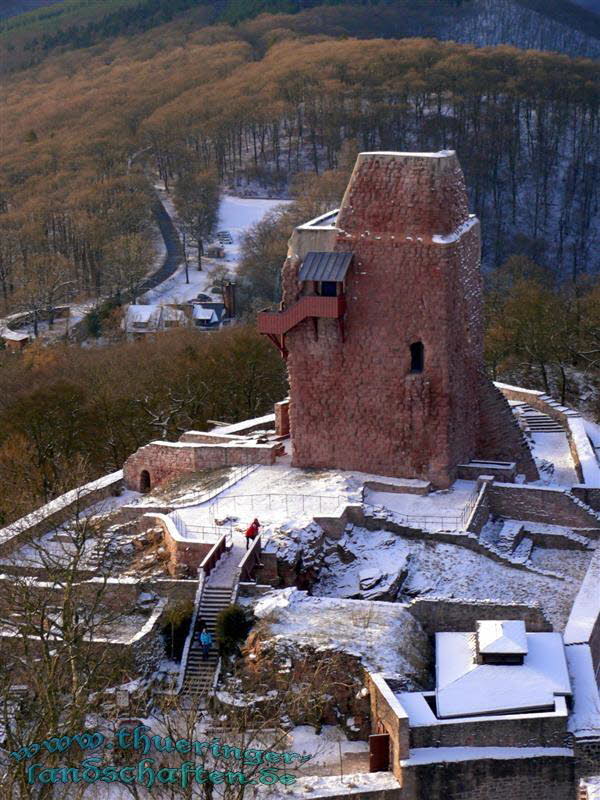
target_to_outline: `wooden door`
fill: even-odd
[[[370,772],[390,771],[390,738],[388,733],[384,734],[375,734],[369,736],[369,768]]]

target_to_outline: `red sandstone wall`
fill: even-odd
[[[335,250],[352,250],[356,256],[347,277],[347,309],[344,344],[336,321],[318,320],[318,339],[310,319],[286,334],[292,403],[290,411],[294,465],[332,467],[428,479],[440,487],[451,483],[455,466],[473,455],[477,438],[479,373],[482,367],[481,286],[479,271],[479,227],[475,221],[454,243],[432,243],[432,234],[447,234],[468,220],[464,182],[455,156],[434,159],[359,158],[337,222],[342,229]],[[289,258],[284,268],[284,303],[289,304],[297,298],[296,264]],[[410,343],[419,340],[425,345],[425,371],[410,375]]]
[[[352,251],[355,257],[346,279],[347,313],[344,322],[344,342],[337,320],[305,320],[286,335],[291,396],[290,417],[294,465],[361,470],[377,474],[428,479],[438,486],[448,486],[455,477],[455,466],[476,457],[518,462],[519,470],[532,480],[538,477],[531,455],[506,402],[485,376],[482,351],[483,331],[479,223],[468,215],[463,174],[454,153],[424,154],[360,154],[338,215],[336,251]],[[296,301],[300,292],[310,290],[297,282],[299,259],[294,256],[292,239],[283,271],[284,307]],[[410,343],[421,340],[425,347],[425,371],[419,374],[410,374]],[[446,242],[434,241],[433,237],[446,236]]]
[[[123,468],[124,483],[127,488],[139,491],[141,473],[145,470],[149,472],[151,488],[171,478],[182,474],[196,472],[202,469],[247,464],[273,464],[281,450],[281,444],[247,446],[198,444],[186,444],[153,442],[141,448],[126,461]]]
[[[539,475],[529,448],[522,432],[505,398],[486,375],[482,373],[480,389],[481,405],[480,417],[481,421],[476,452],[476,458],[504,461],[515,461],[517,465],[517,472],[526,475],[528,480],[533,481],[538,479]]]
[[[136,451],[125,463],[123,469],[125,486],[130,489],[140,490],[140,475],[143,470],[149,471],[151,488],[161,483],[174,475],[195,471],[195,461],[194,448],[189,446],[185,447],[170,447],[157,443],[151,443]]]

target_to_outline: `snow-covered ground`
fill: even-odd
[[[401,792],[400,785],[391,772],[382,772],[370,773],[366,772],[347,774],[343,776],[301,778],[295,783],[288,787],[277,789],[276,797],[293,799],[298,798],[320,798],[344,796],[358,800],[365,797],[378,796],[385,791]],[[274,797],[269,787],[262,787],[257,790],[258,797]]]
[[[243,237],[247,230],[260,221],[270,212],[280,206],[289,204],[289,200],[281,200],[250,198],[225,195],[222,199],[219,217],[219,230],[228,231],[233,239],[233,244],[224,246],[226,254],[225,261],[232,270],[236,268],[241,256],[241,245]]]
[[[564,576],[564,581],[513,568],[491,560],[482,555],[453,544],[409,539],[384,531],[370,531],[357,527],[345,535],[344,547],[356,557],[348,564],[335,551],[325,558],[325,566],[312,589],[313,594],[328,597],[349,597],[358,592],[361,573],[365,574],[369,570],[390,573],[408,565],[408,575],[400,590],[399,600],[406,601],[421,595],[434,597],[457,598],[513,603],[540,604],[557,630],[563,630],[573,602],[592,556],[589,552],[536,548],[544,557],[543,567]]]
[[[461,527],[456,521],[461,515],[476,490],[476,485],[475,481],[457,480],[449,489],[432,492],[426,495],[410,494],[365,490],[365,503],[374,506],[381,506],[394,512],[399,515],[420,520],[419,527],[439,529]]]
[[[263,533],[281,528],[288,529],[306,526],[315,516],[338,514],[346,503],[360,502],[360,490],[364,482],[369,476],[358,473],[335,471],[300,470],[289,466],[289,457],[283,457],[275,465],[261,467],[209,502],[178,510],[178,514],[187,524],[209,526],[227,518],[242,525],[245,529],[255,516],[259,518]]]
[[[290,587],[266,593],[255,605],[254,612],[265,630],[263,636],[281,643],[285,647],[309,647],[320,652],[343,652],[357,657],[371,672],[384,672],[408,677],[417,684],[427,680],[430,655],[428,640],[421,627],[407,610],[400,604],[308,596],[307,592]]]
[[[211,294],[210,290],[213,286],[211,274],[216,268],[224,266],[235,274],[241,255],[242,240],[246,231],[276,207],[291,201],[236,197],[226,194],[222,199],[217,229],[230,232],[233,242],[224,245],[225,259],[202,258],[203,271],[197,270],[197,249],[189,248],[188,284],[186,280],[185,266],[181,265],[171,277],[157,287],[145,293],[140,299],[144,303],[162,304],[169,303],[183,303],[195,298],[200,293],[210,294],[215,301],[221,301],[220,296]],[[161,184],[156,184],[163,203],[177,228],[177,216],[171,199],[161,188]]]
[[[549,433],[536,431],[531,434],[532,440],[532,453],[540,471],[541,482],[546,485],[557,485],[570,487],[579,482],[566,433],[553,432]],[[544,469],[545,463],[553,464],[554,470],[549,471]]]
[[[287,745],[289,749],[302,755],[311,755],[311,760],[301,767],[304,774],[317,774],[315,767],[327,767],[339,770],[340,762],[340,750],[343,761],[347,761],[350,755],[366,757],[365,769],[368,770],[368,744],[364,741],[349,741],[342,729],[331,725],[324,725],[319,735],[311,726],[304,725],[296,727],[290,731],[291,742]],[[320,773],[326,770],[319,770]]]

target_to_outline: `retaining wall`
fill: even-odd
[[[196,472],[203,469],[227,466],[255,464],[272,465],[281,451],[281,443],[257,444],[244,444],[237,442],[231,442],[212,444],[189,442],[169,442],[155,441],[141,448],[128,458],[124,465],[123,472],[125,485],[130,489],[139,490],[143,489],[141,477],[142,472],[147,472],[150,479],[150,488],[162,483],[169,479],[183,474]]]
[[[161,528],[163,536],[163,542],[169,554],[168,572],[175,577],[184,574],[195,574],[204,558],[216,542],[199,542],[188,539],[180,534],[172,519],[164,514],[145,514],[140,521],[140,525],[146,528],[150,525],[155,525]]]
[[[589,644],[595,671],[599,669],[600,665],[600,549],[597,549],[590,562],[586,574],[574,601],[564,634],[565,644]]]
[[[595,514],[592,509],[586,508],[566,490],[556,488],[527,486],[495,482],[489,485],[488,491],[491,513],[505,518],[551,524],[583,529],[589,532],[596,530],[600,536],[600,517]]]
[[[6,527],[0,530],[0,556],[5,557],[22,544],[35,536],[39,536],[57,527],[83,510],[105,498],[119,494],[123,485],[123,471],[117,471],[68,492]]]
[[[476,757],[478,748],[465,748],[472,752],[470,760],[443,760],[443,753],[438,753],[439,760],[428,763],[418,763],[417,759],[423,751],[412,751],[415,757],[402,766],[402,800],[423,800],[427,798],[443,798],[447,800],[523,800],[577,800],[574,757],[565,748],[562,753],[553,754],[554,749],[544,755],[544,749],[531,749],[531,757],[523,757],[525,750],[515,747],[513,757],[507,749],[503,758],[493,757],[484,758],[485,748],[481,748],[481,758]]]
[[[476,623],[480,620],[519,619],[524,621],[528,632],[550,632],[554,629],[539,606],[532,607],[522,604],[506,604],[483,600],[450,599],[442,597],[427,596],[418,598],[407,604],[406,608],[420,623],[427,634],[432,635],[437,632],[471,632],[476,630]]]
[[[497,387],[507,399],[526,403],[555,420],[565,428],[572,456],[580,481],[587,486],[600,487],[600,467],[586,433],[582,416],[576,411],[560,404],[550,396],[540,391],[530,390],[501,383],[495,383]],[[594,507],[599,510],[600,505]]]
[[[136,633],[127,640],[121,640],[99,637],[83,643],[88,657],[97,667],[93,677],[94,685],[101,686],[109,680],[114,686],[157,668],[160,661],[165,654],[158,632],[166,601],[160,600],[148,618]],[[43,656],[46,643],[34,636],[9,635],[0,632],[0,654],[10,662],[14,656],[25,656],[29,659]]]

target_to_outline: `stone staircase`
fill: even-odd
[[[246,541],[242,532],[232,531],[230,551],[224,553],[203,580],[200,596],[197,600],[197,611],[194,624],[194,629],[187,656],[181,692],[184,698],[197,699],[210,693],[216,676],[219,660],[216,645],[215,627],[218,613],[234,601],[234,595],[240,576],[240,565],[246,555]],[[203,661],[198,635],[203,621],[213,638],[213,644],[207,661]]]
[[[232,588],[228,586],[218,586],[209,584],[204,587],[201,598],[192,641],[189,650],[182,690],[183,695],[197,697],[211,690],[218,662],[218,653],[216,645],[216,619],[220,611],[231,603]],[[202,621],[213,637],[213,646],[210,651],[208,660],[204,662],[198,637]]]
[[[521,416],[525,423],[527,428],[530,432],[557,433],[566,434],[565,428],[558,422],[548,415],[541,412],[529,405],[523,404],[520,408]]]

